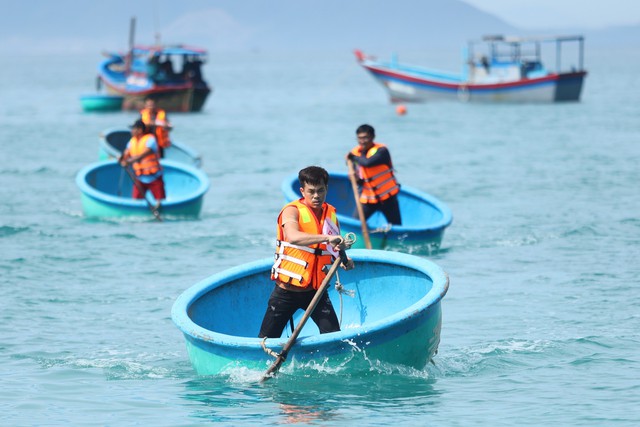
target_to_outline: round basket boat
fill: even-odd
[[[345,289],[353,291],[354,296],[340,295],[332,286],[328,292],[336,311],[342,313],[341,331],[320,335],[315,324],[309,319],[288,355],[287,364],[317,363],[326,366],[346,366],[350,369],[370,369],[372,363],[382,362],[423,368],[436,351],[440,340],[441,320],[441,301],[448,289],[448,277],[440,267],[424,258],[396,252],[373,250],[351,250],[347,253],[355,261],[356,269],[339,272],[339,278]],[[261,370],[267,369],[274,359],[261,348],[262,341],[257,336],[273,284],[270,279],[270,270],[274,259],[266,259],[243,265],[215,274],[190,288],[177,298],[172,309],[172,319],[184,335],[190,360],[198,374],[207,375],[217,374],[239,367]],[[281,338],[266,340],[265,345],[277,353],[284,346],[290,332],[287,327]],[[294,318],[296,324],[303,313],[300,309]]]

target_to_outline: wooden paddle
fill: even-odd
[[[163,221],[158,210],[155,206],[151,204],[147,198],[146,199],[145,191],[140,185],[136,179],[132,172],[128,166],[123,167],[127,173],[131,180],[138,190],[142,195],[154,217],[159,221]]]
[[[282,364],[286,359],[289,351],[294,344],[298,336],[319,302],[323,294],[327,289],[330,284],[331,279],[335,273],[341,262],[347,262],[346,252],[344,250],[340,250],[338,256],[332,265],[325,278],[318,289],[296,328],[289,339],[283,347],[282,351],[278,354],[276,359],[262,377],[261,382],[263,382],[272,377],[276,374]]]
[[[352,186],[355,201],[358,213],[359,218],[361,223],[361,227],[365,243],[365,247],[368,249],[372,249],[369,233],[362,205],[359,199],[359,195],[358,186],[356,181],[355,172],[354,166],[352,160],[348,159],[347,163],[349,170],[349,176]]]

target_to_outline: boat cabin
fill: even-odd
[[[577,42],[577,62],[572,62],[568,71],[574,72],[583,70],[584,36],[540,37],[507,37],[500,35],[491,35],[468,43],[465,73],[469,82],[476,83],[497,83],[545,77],[549,75],[562,73],[563,44],[574,43],[568,50],[565,46],[565,51],[575,51]],[[541,47],[546,44],[555,44],[555,67],[549,70],[543,63],[553,62],[551,57]]]
[[[128,68],[127,77],[127,84],[138,86],[150,86],[192,83],[197,84],[204,82],[202,74],[201,67],[206,61],[206,51],[199,49],[180,46],[148,47],[136,46],[132,51],[133,61],[129,64],[125,59],[125,68]]]

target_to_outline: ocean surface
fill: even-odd
[[[398,116],[380,86],[357,65],[350,51],[316,54],[213,54],[203,70],[214,91],[200,114],[171,114],[174,138],[199,152],[211,184],[200,219],[173,221],[88,220],[83,214],[75,176],[82,167],[97,160],[99,135],[105,129],[130,125],[137,115],[133,112],[83,113],[78,96],[94,92],[95,70],[101,55],[4,57],[0,73],[0,363],[0,424],[8,426],[52,425],[149,425],[158,426],[231,425],[376,425],[457,426],[484,425],[640,426],[640,96],[638,51],[590,50],[587,42],[585,66],[589,70],[581,103],[546,105],[409,104],[406,116]],[[312,163],[345,172],[344,155],[356,143],[354,129],[363,122],[375,126],[379,141],[389,145],[400,182],[436,196],[452,209],[454,219],[437,254],[408,250],[439,264],[450,276],[450,290],[443,300],[442,338],[435,364],[419,370],[383,365],[365,373],[324,371],[305,376],[284,368],[278,378],[259,385],[260,372],[239,371],[216,377],[196,376],[187,357],[184,339],[170,318],[171,305],[182,291],[208,276],[240,264],[272,256],[276,217],[284,201],[280,188],[283,178]]]

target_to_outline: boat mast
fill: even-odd
[[[155,37],[155,42],[156,46],[160,47],[161,43],[161,35],[159,30],[158,17],[158,9],[157,2],[158,1],[154,2],[154,17]]]
[[[127,57],[126,65],[126,69],[125,76],[130,74],[133,61],[133,57],[134,41],[135,32],[136,18],[132,17],[130,21],[129,42],[129,51]]]

